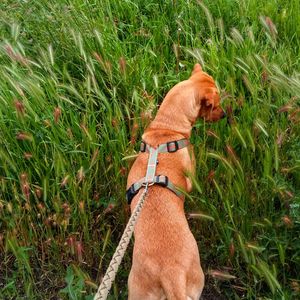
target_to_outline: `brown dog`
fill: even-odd
[[[200,263],[200,259],[197,244],[189,228],[184,212],[184,200],[166,188],[158,185],[154,185],[149,188],[147,197],[134,231],[135,239],[132,268],[128,279],[130,300],[149,300],[163,299],[176,300],[199,299],[204,285],[204,275]],[[207,74],[203,72],[200,65],[196,64],[190,78],[176,85],[169,91],[160,107],[156,116],[143,135],[143,141],[155,148],[160,144],[185,138],[189,139],[191,134],[192,126],[199,117],[209,121],[216,121],[224,116],[224,112],[220,106],[220,98],[213,79]],[[188,192],[193,188],[189,178],[185,177],[186,172],[193,172],[194,168],[192,146],[170,153],[162,153],[158,155],[158,161],[156,173],[166,175],[173,184]],[[131,169],[128,177],[127,188],[145,176],[149,153],[144,152],[139,154]],[[131,209],[133,210],[141,194],[141,189],[131,202]]]

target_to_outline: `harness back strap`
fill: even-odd
[[[148,162],[146,176],[144,181],[146,184],[146,182],[150,183],[154,182],[154,179],[156,170],[157,162],[157,158],[159,150],[158,148],[156,149],[155,149],[151,147],[150,150],[150,152]]]
[[[150,185],[155,184],[168,188],[171,191],[175,193],[175,194],[180,197],[184,195],[181,192],[177,190],[176,186],[171,182],[169,180],[167,176],[161,175],[155,176],[156,168],[158,162],[157,159],[158,153],[165,153],[167,152],[172,153],[177,151],[187,146],[190,142],[186,139],[181,139],[181,140],[169,142],[164,144],[159,145],[156,149],[148,145],[142,140],[140,151],[143,152],[149,152],[149,156],[147,168],[146,176],[130,186],[130,187],[126,192],[126,198],[129,204],[130,204],[133,198],[138,192],[143,185],[148,182]]]

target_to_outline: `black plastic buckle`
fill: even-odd
[[[163,176],[159,175],[157,177],[156,183],[161,186],[163,187],[167,187],[168,185],[168,181],[169,181],[167,176]],[[159,180],[162,178],[164,178],[164,181],[162,182]]]
[[[178,142],[176,141],[170,141],[172,142],[167,142],[167,151],[170,153],[176,152],[179,148]],[[174,149],[169,148],[172,147],[173,147],[174,144]]]
[[[131,202],[133,198],[137,193],[138,191],[135,190],[134,185],[132,185],[126,192],[126,199],[129,205],[130,203],[131,205]]]
[[[146,152],[146,143],[142,141],[140,145],[140,152]]]

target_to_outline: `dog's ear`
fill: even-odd
[[[199,113],[199,117],[203,117],[206,121],[210,122],[214,122],[219,120],[224,117],[225,117],[225,113],[221,107],[220,104],[220,97],[217,91],[210,91],[206,93],[202,99]]]
[[[202,105],[206,105],[204,106],[209,107],[214,108],[214,107],[219,105],[220,98],[218,93],[214,91],[210,91],[205,94],[203,99],[202,100]]]
[[[193,69],[192,74],[193,75],[198,72],[201,72],[202,70],[202,68],[200,64],[198,63],[196,63]]]

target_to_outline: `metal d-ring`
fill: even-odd
[[[151,186],[155,184],[155,182],[154,181],[150,182],[148,181],[146,181],[142,183],[142,186],[147,186],[145,185]]]

